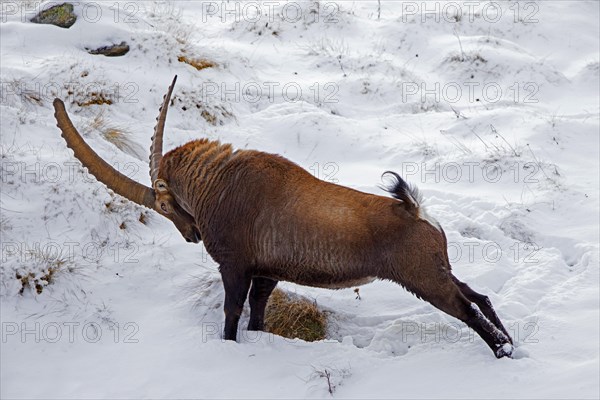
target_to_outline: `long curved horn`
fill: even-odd
[[[155,194],[153,190],[129,178],[116,170],[106,162],[87,144],[73,125],[65,109],[65,105],[60,99],[56,98],[53,103],[57,125],[60,129],[68,147],[73,150],[75,156],[88,170],[93,175],[101,182],[118,194],[136,203],[152,209],[154,209]]]
[[[158,177],[158,173],[162,157],[163,137],[164,130],[168,108],[173,89],[177,79],[177,75],[176,74],[167,92],[163,98],[163,102],[159,110],[159,115],[157,118],[157,123],[154,129],[150,151],[150,173],[152,184]]]

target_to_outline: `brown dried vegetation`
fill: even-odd
[[[268,332],[288,338],[298,338],[307,341],[316,341],[326,339],[327,319],[327,315],[317,307],[316,302],[302,297],[289,295],[276,288],[271,295],[266,308],[265,317],[265,327]]]
[[[21,287],[18,294],[23,294],[26,288],[30,288],[31,290],[35,290],[37,294],[41,294],[44,288],[54,282],[58,274],[64,272],[74,272],[74,267],[67,259],[40,252],[30,252],[29,257],[32,257],[32,266],[22,268],[15,273],[16,279],[20,281]]]
[[[185,63],[191,66],[200,71],[200,70],[208,68],[213,68],[217,66],[215,62],[202,58],[193,58],[186,55],[180,55],[177,61]]]

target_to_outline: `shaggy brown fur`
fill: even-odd
[[[395,174],[396,182],[390,189],[401,201],[362,192],[319,180],[297,165],[280,156],[256,151],[240,150],[233,152],[231,146],[204,139],[191,142],[167,153],[161,161],[159,177],[167,183],[174,198],[194,218],[208,252],[219,264],[225,287],[226,338],[235,340],[239,316],[251,285],[257,293],[251,292],[251,314],[250,329],[262,329],[264,305],[277,281],[288,281],[303,285],[332,288],[351,287],[377,278],[392,280],[442,310],[464,321],[477,330],[499,357],[510,352],[502,346],[512,341],[485,297],[477,294],[453,277],[447,254],[447,244],[444,232],[419,216],[418,196]],[[481,309],[473,308],[471,301]]]

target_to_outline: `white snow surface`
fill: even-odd
[[[2,2],[1,41],[1,242],[1,398],[599,398],[599,3],[595,1],[543,1],[479,3],[412,2],[382,1],[379,18],[377,1],[236,3],[232,2],[76,2],[77,22],[68,29],[28,22],[39,8],[36,2]],[[351,288],[335,291],[281,283],[280,288],[313,299],[329,314],[328,340],[313,343],[245,331],[249,312],[245,309],[238,343],[221,340],[223,291],[217,267],[201,244],[187,244],[171,222],[118,196],[84,172],[56,129],[52,105],[55,96],[65,99],[72,120],[99,155],[137,181],[149,185],[147,151],[161,99],[174,75],[179,75],[165,133],[166,150],[196,138],[220,139],[242,149],[256,149],[281,154],[324,179],[364,191],[385,195],[379,187],[383,171],[395,170],[421,189],[428,212],[445,228],[454,275],[488,296],[516,343],[514,358],[497,360],[483,341],[463,324],[390,282],[376,281],[360,288],[360,300]],[[128,131],[129,147],[117,147],[92,125],[99,115],[107,125]],[[123,57],[90,56],[85,49],[127,41],[132,49]],[[177,60],[182,55],[214,61],[217,67],[198,70]],[[99,91],[113,99],[113,105],[78,105]],[[43,287],[40,293],[17,278],[31,273]],[[43,281],[44,270],[59,265],[58,273]]]

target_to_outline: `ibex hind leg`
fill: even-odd
[[[472,289],[466,284],[460,281],[455,277],[453,277],[453,280],[458,287],[466,298],[470,301],[474,302],[485,316],[487,318],[499,329],[509,338],[511,344],[513,343],[512,339],[500,320],[493,307],[488,297],[477,292]]]
[[[265,309],[269,297],[276,286],[278,281],[267,278],[259,277],[253,278],[249,296],[249,302],[251,310],[250,319],[248,327],[248,330],[256,331],[260,331],[264,330],[264,319]]]
[[[512,349],[509,337],[499,330],[480,312],[478,308],[473,307],[473,303],[466,298],[458,287],[453,282],[449,281],[446,284],[438,286],[438,290],[433,293],[416,293],[422,298],[446,313],[457,318],[465,323],[476,332],[486,343],[492,350],[497,358],[511,355]]]
[[[230,267],[221,265],[220,269],[225,292],[224,312],[225,316],[224,340],[236,340],[238,325],[245,301],[247,297],[251,282],[251,277],[238,272],[240,270],[234,266]]]

